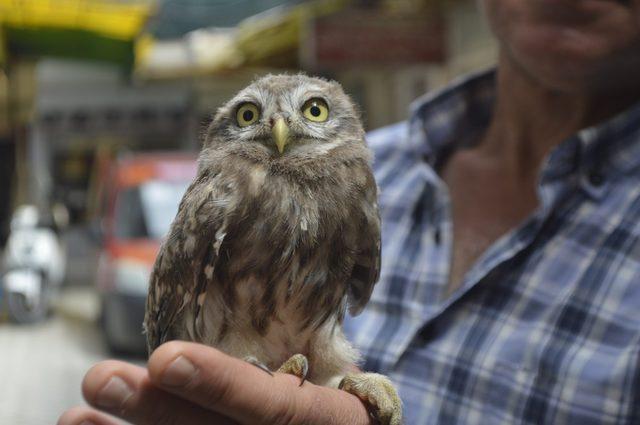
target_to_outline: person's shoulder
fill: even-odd
[[[377,160],[385,158],[402,147],[405,143],[408,136],[408,123],[405,121],[376,129],[371,131],[366,134],[367,143],[374,153],[374,155]]]
[[[369,131],[366,136],[367,141],[372,148],[376,148],[378,146],[387,144],[391,141],[400,137],[406,137],[408,126],[408,121],[402,121],[397,123]]]
[[[417,156],[415,151],[411,148],[409,138],[409,122],[400,122],[395,124],[383,127],[370,132],[366,136],[367,142],[373,152],[374,158],[372,166],[373,172],[381,192],[389,192],[405,178],[407,169],[411,168],[415,164]]]

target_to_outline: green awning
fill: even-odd
[[[63,2],[46,0],[17,1],[13,0],[0,0],[0,29],[4,34],[4,48],[0,52],[6,62],[7,56],[30,57],[51,56],[106,61],[132,67],[134,60],[134,43],[152,11],[149,1],[124,3],[113,0],[67,0]]]
[[[45,57],[50,56],[77,59],[102,61],[114,63],[130,69],[134,62],[134,41],[111,38],[100,34],[84,30],[52,28],[43,27],[39,28],[21,28],[5,27],[6,49],[9,55],[21,57]]]

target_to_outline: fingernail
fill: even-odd
[[[87,420],[84,420],[84,421],[79,424],[81,425],[96,425],[95,423]]]
[[[120,408],[125,401],[133,394],[133,392],[124,380],[116,376],[113,376],[102,389],[98,392],[96,402],[101,407],[111,409],[116,408]]]
[[[162,384],[169,386],[184,386],[191,380],[197,371],[193,364],[183,356],[178,356],[165,370],[161,379]]]

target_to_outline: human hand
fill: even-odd
[[[254,366],[209,347],[192,343],[173,341],[160,346],[150,358],[147,369],[118,361],[105,361],[94,366],[85,376],[82,387],[84,397],[92,407],[76,407],[66,412],[60,417],[58,425],[115,425],[119,423],[111,414],[134,424],[190,424],[245,425],[266,424],[303,424],[307,425],[334,424],[372,425],[372,421],[363,403],[355,396],[340,390],[322,387],[306,382],[301,386],[298,377],[277,373],[272,376]]]

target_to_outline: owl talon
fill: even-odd
[[[338,388],[347,392],[355,395],[366,403],[372,415],[378,420],[381,425],[402,425],[402,404],[392,383],[386,376],[373,373],[358,373],[356,374],[347,374],[340,383]]]
[[[307,358],[301,354],[295,354],[286,361],[280,367],[277,372],[295,375],[301,379],[299,386],[302,386],[306,379],[308,375],[308,371],[309,367]]]
[[[259,361],[256,357],[250,356],[244,357],[244,361],[262,370],[267,373],[271,376],[273,376],[273,372],[263,363]]]

